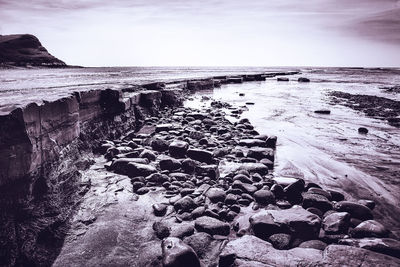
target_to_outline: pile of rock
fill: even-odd
[[[398,257],[400,253],[400,244],[383,225],[373,219],[372,210],[375,205],[373,201],[361,200],[357,202],[345,201],[344,195],[334,190],[325,190],[315,183],[306,183],[302,178],[274,177],[268,172],[273,168],[277,137],[258,134],[246,118],[233,123],[226,119],[223,109],[227,107],[224,103],[214,102],[212,107],[201,111],[188,108],[165,109],[156,117],[147,119],[143,128],[138,132],[129,134],[120,140],[106,141],[101,145],[101,150],[109,161],[106,165],[108,170],[130,176],[135,194],[139,195],[158,190],[168,201],[152,205],[154,215],[162,218],[153,225],[154,232],[163,242],[163,265],[168,266],[201,266],[201,261],[208,265],[233,266],[263,264],[281,265],[303,263],[307,265],[325,263],[340,265],[343,258],[351,260],[351,256],[378,259],[386,256],[385,261],[394,264],[400,261],[387,255]],[[359,247],[385,254],[374,254]]]

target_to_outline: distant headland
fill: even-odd
[[[44,48],[38,38],[33,35],[29,34],[14,34],[12,35],[0,35],[0,68],[26,67],[30,67],[37,68],[35,67],[56,68],[62,68],[73,67],[68,65],[63,61],[55,57],[49,53],[45,47]]]

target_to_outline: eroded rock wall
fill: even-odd
[[[146,117],[156,114],[162,106],[175,105],[181,102],[181,89],[155,90],[147,90],[131,92],[107,89],[77,92],[68,97],[39,105],[35,103],[14,110],[6,115],[0,116],[0,265],[8,266],[46,266],[58,253],[58,243],[62,241],[68,227],[68,219],[73,211],[73,206],[79,202],[82,191],[91,185],[80,185],[80,170],[84,169],[92,163],[86,155],[96,149],[100,140],[117,138],[139,126]],[[51,248],[48,244],[55,244]],[[53,240],[47,240],[50,236]]]

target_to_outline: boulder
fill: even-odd
[[[148,165],[137,163],[130,162],[128,165],[127,174],[130,177],[144,176],[144,177],[148,176],[153,173],[157,172],[156,168],[150,165]]]
[[[148,182],[154,183],[158,185],[160,185],[164,183],[169,181],[169,177],[167,175],[163,174],[156,172],[158,173],[153,173],[146,177],[145,180]]]
[[[300,77],[299,79],[298,77],[298,82],[310,82],[310,80],[309,79],[304,77]]]
[[[178,238],[174,237],[170,237],[163,240],[161,245],[162,247],[162,258],[163,256],[162,262],[164,267],[188,267],[186,266],[200,267],[201,265],[200,261],[197,256],[197,255],[191,247]]]
[[[394,257],[400,258],[400,241],[394,239],[388,238],[363,238],[359,239],[351,238],[345,238],[347,239],[343,239],[339,240],[339,244],[350,246],[357,247],[365,249],[384,254]]]
[[[134,163],[147,164],[149,163],[148,159],[142,158],[120,158],[113,161],[110,168],[115,172],[119,174],[124,174],[124,175],[128,173],[128,164],[130,163]]]
[[[226,195],[225,191],[219,188],[211,188],[207,191],[206,196],[212,201],[210,202],[216,203],[222,201],[220,202],[224,202],[226,197]]]
[[[251,147],[253,148],[250,148],[247,154],[247,157],[253,158],[259,160],[266,159],[264,158],[271,160],[269,161],[274,161],[274,150],[271,148],[255,147]]]
[[[308,248],[317,249],[323,251],[327,246],[328,245],[324,242],[320,240],[309,240],[304,242],[303,242],[297,247],[302,248]]]
[[[179,160],[178,160],[174,158],[163,155],[158,158],[159,160],[159,165],[161,170],[167,170],[172,171],[180,169],[182,166],[182,165]]]
[[[273,193],[269,190],[257,190],[253,195],[253,196],[257,203],[265,205],[268,204],[275,204],[275,197]]]
[[[175,210],[178,211],[191,211],[197,207],[197,205],[191,197],[187,196],[184,197],[175,202],[174,207]]]
[[[219,262],[219,267],[238,266],[306,266],[310,266],[315,262],[322,260],[323,251],[307,248],[298,248],[287,250],[276,250],[270,243],[251,235],[245,235],[227,243],[220,255]]]
[[[225,236],[229,235],[230,231],[230,225],[215,218],[207,216],[203,216],[198,218],[195,220],[195,227],[197,231],[201,232],[205,232],[211,235],[221,235]]]
[[[268,240],[273,246],[275,248],[281,250],[289,249],[291,240],[291,236],[288,234],[281,233],[279,234],[275,234],[270,236]]]
[[[186,152],[188,149],[189,145],[187,142],[179,140],[174,140],[169,146],[169,154],[173,157],[179,158],[183,158],[186,156]]]
[[[169,145],[168,142],[160,138],[156,138],[151,141],[151,146],[153,150],[161,152],[164,151],[168,150]]]
[[[318,209],[322,211],[323,212],[325,212],[332,209],[332,204],[324,195],[311,193],[309,192],[307,192],[302,194],[303,199],[303,203],[302,206],[306,209],[310,207],[313,207]]]
[[[257,191],[257,187],[254,186],[254,185],[246,183],[244,183],[238,180],[237,180],[233,182],[232,187],[233,188],[237,188],[241,190],[243,192],[250,194],[252,194]]]
[[[322,227],[324,231],[330,234],[335,234],[346,233],[349,227],[350,219],[350,214],[346,212],[335,212],[330,214],[324,218],[322,223]]]
[[[293,206],[292,208],[284,210],[262,210],[250,217],[251,228],[256,236],[266,240],[270,235],[278,233],[288,233],[298,238],[305,240],[316,238],[318,237],[321,222],[318,216],[305,210],[299,206]]]
[[[218,165],[210,164],[212,165],[202,165],[195,167],[195,173],[199,176],[205,176],[209,177],[214,180],[215,180],[219,179],[220,175],[218,167]]]
[[[214,162],[213,156],[212,152],[210,152],[206,150],[198,149],[194,149],[194,148],[192,149],[188,149],[187,152],[187,156],[192,159],[202,162],[208,163],[209,164]]]
[[[259,139],[242,139],[239,141],[239,145],[241,146],[252,147],[265,147],[266,145],[266,141]]]
[[[367,207],[361,204],[355,202],[347,201],[341,201],[337,203],[336,203],[334,207],[337,211],[350,213],[351,217],[354,218],[362,220],[369,220],[373,219],[372,211]]]
[[[349,232],[352,237],[358,238],[369,237],[387,237],[389,234],[389,232],[385,226],[384,226],[380,223],[374,220],[368,220],[363,222],[362,222]]]

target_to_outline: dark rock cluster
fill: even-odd
[[[118,140],[102,142],[101,150],[109,161],[105,166],[108,170],[131,177],[134,192],[139,195],[158,190],[169,201],[153,204],[153,214],[161,219],[152,225],[156,236],[162,240],[163,266],[218,266],[254,266],[298,264],[341,266],[346,259],[351,265],[363,264],[364,259],[380,259],[389,264],[399,264],[400,260],[396,259],[400,253],[400,244],[384,226],[373,219],[374,202],[369,200],[346,201],[343,194],[300,179],[287,177],[273,177],[269,172],[273,167],[277,137],[259,134],[246,118],[233,123],[225,117],[226,103],[212,102],[212,107],[202,110],[186,108],[164,109],[158,117],[147,118],[143,129]],[[176,223],[182,225],[176,229]]]

